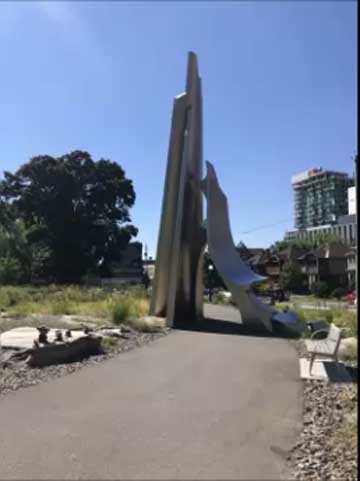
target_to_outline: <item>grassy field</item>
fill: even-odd
[[[300,318],[303,322],[307,322],[321,320],[325,320],[328,324],[333,323],[342,329],[344,337],[353,337],[358,338],[358,329],[357,314],[354,310],[330,308],[326,310],[313,308],[299,308],[298,306],[282,304],[281,306],[277,306],[278,310],[288,309],[297,312]],[[358,354],[356,346],[349,346],[346,355],[346,359],[355,363],[357,363]],[[305,331],[304,337],[309,335],[307,331]]]
[[[139,318],[148,314],[149,308],[149,295],[143,288],[133,288],[112,290],[101,288],[77,286],[63,286],[51,285],[45,287],[23,286],[19,287],[5,286],[0,287],[0,332],[12,326],[20,325],[21,319],[39,315],[60,316],[64,315],[81,316],[88,316],[102,324],[119,324],[123,322],[134,323],[140,328]],[[142,325],[144,330],[152,330],[148,325]],[[32,325],[36,325],[36,319],[33,319]]]
[[[348,337],[352,336],[357,337],[358,327],[356,311],[353,310],[330,308],[326,310],[313,308],[301,308],[295,305],[290,305],[283,303],[277,306],[281,311],[286,309],[297,312],[302,320],[306,322],[317,320],[324,320],[329,323],[333,323],[344,330],[344,334]]]

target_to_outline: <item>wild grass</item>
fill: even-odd
[[[287,304],[283,304],[278,306],[280,311],[288,310],[296,312],[299,316],[300,320],[305,323],[315,321],[324,320],[329,324],[333,323],[342,329],[345,337],[358,337],[358,324],[356,311],[352,310],[334,308],[330,309],[302,308],[295,305],[294,306]],[[308,331],[304,332],[308,334]]]
[[[118,325],[130,319],[132,312],[132,307],[128,299],[124,298],[123,299],[119,299],[114,302],[111,308],[112,320],[112,322],[116,325]]]
[[[103,337],[101,340],[101,345],[102,347],[106,352],[111,350],[115,347],[116,347],[119,341],[117,338],[111,337]]]
[[[227,296],[225,292],[221,290],[215,290],[212,297],[212,302],[213,304],[226,305],[231,305],[231,300],[232,300],[231,296]],[[208,301],[208,297],[207,295],[205,300],[206,302]]]
[[[352,364],[357,366],[358,362],[358,354],[357,343],[355,344],[351,344],[347,346],[346,350],[343,354],[343,360],[346,361],[350,361]]]
[[[34,315],[53,315],[57,316],[68,315],[89,316],[118,324],[125,321],[147,315],[149,308],[149,295],[145,290],[138,287],[111,290],[103,288],[78,286],[61,286],[51,285],[44,287],[23,286],[19,287],[0,286],[0,312],[4,318],[22,318]],[[0,331],[3,322],[0,316]]]
[[[338,428],[333,435],[333,437],[336,443],[344,446],[345,449],[353,449],[356,454],[358,443],[357,431],[358,429],[357,417],[355,414],[352,419],[345,419]]]

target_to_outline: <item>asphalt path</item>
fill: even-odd
[[[207,307],[207,312],[212,318],[203,330],[176,330],[152,343],[99,364],[86,367],[70,375],[12,393],[0,399],[0,479],[289,479],[290,474],[285,457],[301,428],[302,397],[297,355],[289,340],[251,334],[235,329],[237,311],[229,309]],[[226,316],[229,322],[221,323]]]

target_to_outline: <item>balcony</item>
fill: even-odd
[[[310,275],[311,274],[318,274],[318,270],[317,266],[313,266],[306,265],[302,266],[301,267],[301,272],[304,274]]]

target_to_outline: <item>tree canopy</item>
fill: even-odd
[[[288,247],[292,246],[300,248],[311,249],[317,248],[330,243],[343,243],[335,234],[327,233],[321,233],[312,240],[308,239],[304,239],[284,240],[277,241],[269,248],[275,251],[280,251]]]
[[[27,231],[27,239],[32,248],[34,269],[39,271],[39,275],[52,276],[56,282],[77,282],[85,273],[100,268],[105,271],[109,263],[120,258],[131,237],[137,235],[137,229],[132,225],[129,210],[135,203],[135,193],[131,179],[127,179],[121,166],[113,161],[102,159],[94,161],[88,152],[75,151],[60,157],[36,156],[19,168],[15,174],[4,172],[4,179],[0,184],[0,202],[7,208],[2,211],[5,220],[9,217],[8,212],[23,222]]]

